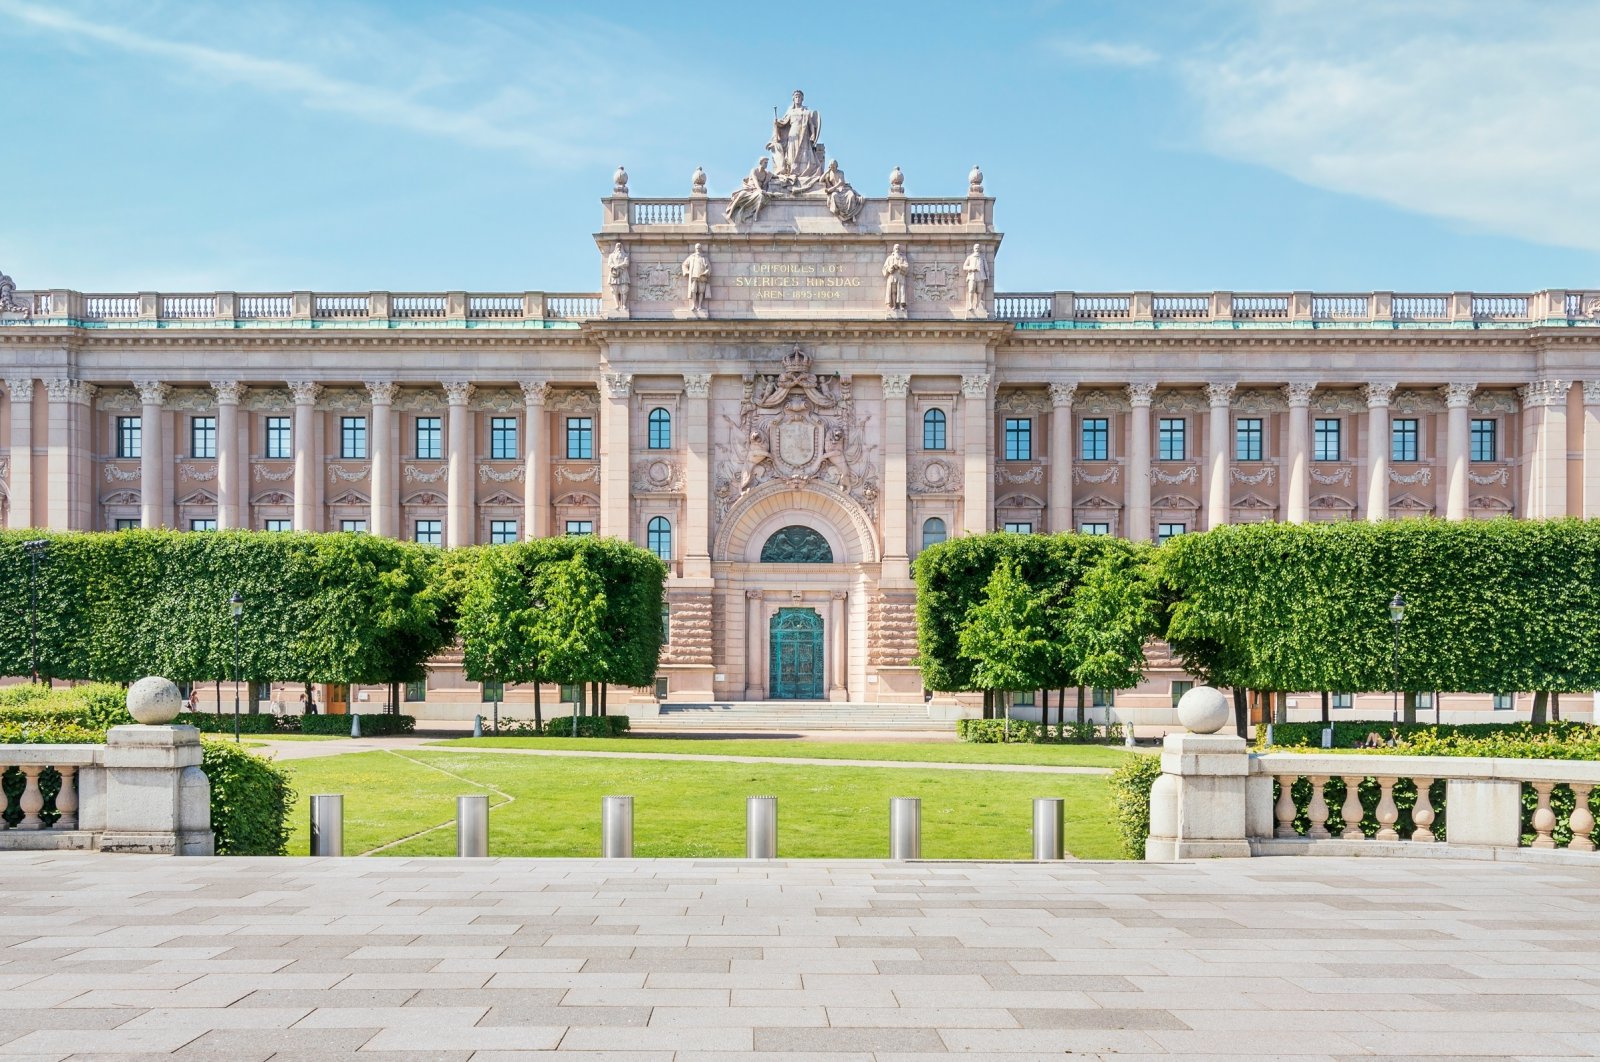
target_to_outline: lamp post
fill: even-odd
[[[244,607],[242,597],[236,589],[229,601],[233,623],[233,666],[234,698],[234,733],[236,744],[240,742],[240,698],[239,694],[240,672],[239,657],[240,623]]]
[[[1393,634],[1391,668],[1393,693],[1392,723],[1399,724],[1399,700],[1400,696],[1398,670],[1400,629],[1403,621],[1406,604],[1402,595],[1398,591],[1388,605]]]
[[[37,580],[38,568],[49,547],[49,541],[40,539],[24,542],[23,548],[29,562],[29,633],[31,682],[37,685],[40,680],[39,676],[37,638]]]

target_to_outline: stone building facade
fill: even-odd
[[[453,546],[577,532],[628,537],[670,564],[668,635],[659,686],[668,702],[787,699],[920,703],[910,562],[931,541],[988,530],[1099,532],[1147,540],[1240,521],[1600,515],[1600,293],[997,293],[992,284],[1001,235],[980,171],[952,198],[911,197],[897,169],[884,196],[868,198],[782,143],[787,173],[757,168],[730,198],[711,196],[697,171],[686,197],[635,198],[619,169],[596,236],[599,293],[85,293],[5,288],[0,294],[0,515],[7,527],[360,530]],[[433,696],[478,701],[448,658],[435,671]],[[1167,679],[1157,676],[1123,705],[1168,707]],[[935,713],[963,710],[935,697]]]

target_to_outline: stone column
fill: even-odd
[[[100,846],[101,852],[129,852],[150,854],[213,856],[214,840],[210,819],[210,784],[201,767],[202,749],[197,729],[186,725],[132,725],[114,726],[106,734],[104,769],[105,827]]]
[[[1386,520],[1389,515],[1389,464],[1391,453],[1389,418],[1389,404],[1397,385],[1394,381],[1371,382],[1362,389],[1368,406],[1367,447],[1368,476],[1366,504],[1368,521],[1375,522]]]
[[[1072,424],[1072,409],[1077,382],[1057,382],[1048,384],[1052,407],[1050,427],[1049,476],[1047,502],[1047,530],[1052,533],[1062,533],[1073,529],[1072,466],[1074,443]]]
[[[1309,465],[1310,431],[1309,404],[1317,384],[1301,382],[1285,385],[1284,392],[1289,405],[1287,499],[1286,512],[1288,522],[1306,522],[1309,518]]]
[[[882,497],[884,502],[884,553],[882,580],[896,583],[909,581],[907,462],[907,400],[910,376],[906,374],[887,374],[882,377],[884,402],[884,472]]]
[[[525,403],[525,424],[523,445],[525,457],[523,537],[529,540],[548,536],[549,490],[549,468],[550,462],[546,404],[551,389],[544,379],[528,379],[521,382]]]
[[[34,527],[32,458],[33,442],[33,413],[34,381],[27,377],[10,377],[5,382],[10,398],[9,471],[8,476],[9,508],[8,527],[14,529]]]
[[[240,445],[238,414],[243,387],[238,381],[212,381],[212,386],[216,396],[217,420],[217,447],[218,529],[225,530],[246,528],[246,523],[241,516]]]
[[[50,379],[45,381],[49,405],[47,472],[47,526],[53,530],[88,530],[93,522],[93,507],[89,494],[90,482],[83,457],[88,454],[88,409],[96,389],[93,385],[71,379]]]
[[[763,592],[759,590],[747,590],[745,632],[746,659],[744,699],[750,701],[765,699],[763,675],[761,624],[763,605]]]
[[[1207,490],[1207,528],[1215,528],[1228,524],[1230,515],[1231,423],[1231,400],[1238,384],[1229,382],[1207,384],[1207,393],[1209,404],[1209,466]]]
[[[990,501],[990,449],[988,444],[991,413],[989,386],[990,373],[964,374],[962,380],[963,408],[964,469],[963,504],[964,516],[963,529],[966,534],[981,534],[990,528],[993,518]]]
[[[442,383],[448,402],[448,477],[445,545],[452,548],[470,545],[475,541],[473,526],[473,497],[471,425],[472,415],[468,405],[475,386],[466,381],[455,380]]]
[[[1125,538],[1135,541],[1150,541],[1152,536],[1151,501],[1151,434],[1150,407],[1158,384],[1151,382],[1139,382],[1126,385],[1131,408],[1130,421],[1129,458],[1126,483],[1125,503],[1126,525],[1124,529]]]
[[[631,374],[607,372],[602,373],[600,423],[601,437],[596,455],[600,461],[600,534],[631,541],[629,514],[631,457],[630,418]]]
[[[1525,516],[1534,519],[1566,516],[1567,474],[1566,416],[1567,396],[1571,381],[1544,378],[1518,389],[1524,404],[1524,453]]]
[[[299,531],[316,531],[321,529],[321,477],[318,473],[319,457],[317,451],[315,402],[322,389],[320,384],[309,381],[289,381],[288,385],[294,404],[293,442],[294,450],[294,530]]]
[[[1583,518],[1600,517],[1600,381],[1584,381],[1582,385],[1584,413],[1583,438]]]
[[[166,384],[158,381],[134,381],[141,403],[141,493],[141,527],[156,528],[166,525],[170,516],[170,509],[166,504],[164,478],[166,464],[163,456],[165,448],[163,406],[170,389]]]
[[[398,501],[396,493],[396,457],[391,448],[392,436],[392,404],[397,392],[397,385],[390,381],[365,381],[371,403],[371,422],[369,426],[369,453],[370,465],[369,482],[371,493],[369,532],[385,537],[399,537],[398,517]]]
[[[684,578],[689,579],[710,579],[711,573],[709,523],[711,484],[711,451],[709,433],[709,396],[711,374],[683,374],[684,397],[682,442],[684,455],[685,506],[683,524]]]
[[[1477,386],[1476,382],[1448,384],[1441,389],[1447,406],[1446,470],[1447,482],[1446,518],[1450,520],[1465,520],[1468,515],[1469,406]]]
[[[839,702],[848,700],[846,625],[845,621],[847,592],[833,590],[830,603],[829,632],[830,649],[829,654],[830,666],[828,670],[831,677],[829,700]]]

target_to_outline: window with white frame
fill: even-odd
[[[1515,709],[1515,703],[1516,695],[1513,693],[1495,693],[1492,698],[1492,710],[1508,711]]]
[[[1332,692],[1330,698],[1330,703],[1332,708],[1342,710],[1353,709],[1353,694],[1349,692]]]

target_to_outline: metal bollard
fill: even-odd
[[[752,796],[747,798],[747,859],[775,859],[777,854],[777,798],[773,796]]]
[[[484,735],[482,725],[484,717],[480,714],[475,715],[472,736],[475,738],[480,738]]]
[[[350,718],[351,722],[350,737],[357,738],[361,738],[360,719],[359,714],[351,713]]]
[[[920,859],[920,798],[892,798],[890,812],[890,858],[894,860]]]
[[[633,854],[633,796],[605,796],[602,805],[602,854],[604,858],[631,858]]]
[[[457,857],[482,858],[488,856],[489,816],[489,798],[487,794],[459,796],[457,802]]]
[[[1033,841],[1033,859],[1039,861],[1064,860],[1064,798],[1034,798],[1033,803],[1032,827]]]
[[[342,794],[312,795],[310,806],[310,855],[315,856],[343,856],[343,798]]]

